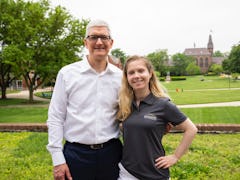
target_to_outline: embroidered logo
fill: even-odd
[[[157,116],[153,114],[147,114],[145,115],[144,116],[145,119],[157,120]]]

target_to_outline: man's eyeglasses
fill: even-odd
[[[110,36],[100,35],[88,35],[86,38],[92,42],[94,42],[94,43],[98,41],[99,37],[102,42],[107,42],[112,38]]]

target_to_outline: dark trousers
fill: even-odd
[[[122,155],[122,145],[119,139],[116,139],[102,148],[98,149],[92,149],[87,146],[75,143],[69,143],[67,142],[64,146],[64,154],[65,158],[70,170],[73,180],[117,180],[119,174],[119,170],[118,163],[120,162]]]

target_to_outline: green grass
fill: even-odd
[[[181,108],[182,111],[195,123],[227,123],[240,124],[239,111],[240,113],[240,107],[205,107],[203,108]],[[36,123],[45,123],[47,119],[47,114],[48,108],[46,107],[25,107],[17,108],[19,107],[10,108],[4,107],[6,108],[0,108],[0,112],[1,116],[0,123],[5,123],[9,122],[11,123],[15,122]]]
[[[50,154],[46,151],[47,137],[47,133],[32,133],[22,132],[20,133],[0,133],[0,149],[1,153],[0,160],[0,179],[16,180],[14,179],[23,180],[27,179],[30,180],[42,180],[53,179],[52,174],[52,168]]]
[[[193,104],[201,104],[208,103],[223,102],[240,101],[240,89],[236,89],[238,90],[203,90],[189,91],[187,90],[182,92],[170,91],[169,92],[170,96],[174,103],[178,104],[176,105]]]
[[[207,77],[199,76],[189,76],[186,81],[173,81],[169,83],[163,82],[163,83],[167,88],[172,99],[175,104],[180,105],[189,104],[193,104],[212,103],[219,102],[240,101],[240,85],[240,81],[235,81],[231,80],[230,84],[232,88],[239,88],[239,89],[229,89],[229,78],[221,78],[217,76],[211,76]],[[8,99],[6,100],[0,100],[0,122],[40,122],[45,123],[47,118],[47,106],[47,102],[36,101],[32,104],[29,105],[28,100],[18,99]],[[211,107],[207,108],[197,108],[181,109],[191,118],[194,123],[235,123],[240,124],[240,107]],[[176,88],[180,88],[180,92],[176,92]],[[41,104],[46,104],[46,107],[39,107],[43,105]],[[199,81],[204,77],[205,81]],[[183,93],[181,90],[183,87]],[[18,107],[20,104],[22,107]],[[42,93],[37,94],[41,95]]]
[[[234,124],[240,124],[240,106],[236,107],[215,107],[191,108],[181,108],[181,112],[182,110],[193,122],[198,124],[199,123],[211,123]]]
[[[0,108],[0,123],[7,122],[12,122],[10,123],[16,122],[35,123],[42,123],[46,122],[47,118],[47,114],[48,108],[46,107],[12,107],[10,108],[6,107],[4,108]]]
[[[229,82],[229,78],[224,78],[217,76],[186,76],[187,80],[183,81],[170,81],[170,83],[162,82],[163,85],[169,90],[176,90],[176,88],[187,90],[206,89],[218,89],[227,88],[228,90],[229,86],[231,88],[240,88],[240,81],[238,80],[232,80],[232,78]],[[200,80],[204,78],[204,82]]]
[[[207,179],[216,180],[236,180],[240,179],[240,151],[239,153],[240,145],[239,140],[240,134],[213,134],[209,135],[198,134],[194,140],[192,145],[188,153],[184,156],[180,160],[177,164],[170,169],[171,173],[171,179],[174,180],[182,179],[193,180],[209,180]],[[174,151],[177,144],[180,140],[181,135],[172,134],[168,134],[164,140],[165,148],[168,154]]]
[[[15,99],[10,98],[6,99],[0,99],[0,107],[3,106],[19,105],[24,105],[22,106],[27,105],[34,105],[32,106],[42,104],[47,104],[50,102],[42,101],[36,101],[36,99],[33,103],[29,103],[29,100],[25,99]]]
[[[198,134],[194,140],[189,152],[181,158],[177,164],[170,168],[172,180],[180,180],[184,179],[191,180],[209,180],[207,179],[216,180],[236,180],[240,179],[240,155],[239,151],[240,147],[239,138],[240,140],[240,134]],[[47,137],[47,133],[26,132],[16,133],[4,133],[0,133],[0,150],[1,154],[0,159],[0,179],[6,179],[13,180],[17,179],[21,180],[25,179],[34,180],[53,180],[52,171],[52,164],[50,154],[46,151]],[[170,133],[164,137],[163,142],[167,155],[173,152],[181,138],[182,134],[174,134]]]

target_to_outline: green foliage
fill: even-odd
[[[147,57],[151,62],[155,69],[156,72],[157,70],[160,74],[160,76],[166,75],[167,70],[167,66],[166,66],[168,59],[168,55],[166,50],[158,50],[155,52],[151,53],[147,55]]]
[[[184,76],[171,76],[171,81],[179,81],[186,80],[186,77]]]
[[[173,63],[173,67],[171,67],[171,74],[178,75],[187,75],[187,71],[186,70],[189,64],[194,63],[195,61],[195,60],[192,56],[188,56],[184,54],[178,53],[172,56]]]
[[[213,53],[213,57],[224,57],[224,54],[218,50]]]
[[[117,58],[119,58],[123,66],[125,63],[125,61],[127,57],[125,53],[119,48],[115,48],[117,49],[112,49],[111,51],[111,55],[112,55]]]
[[[198,66],[193,62],[191,63],[189,63],[186,68],[186,71],[187,75],[197,75],[201,74],[201,71],[199,66]]]
[[[15,1],[11,1],[5,0],[3,4],[6,6],[7,10],[1,12],[1,28],[0,33],[1,41],[3,46],[2,51],[3,62],[12,66],[11,71],[19,75],[19,74],[24,78],[30,93],[30,101],[32,101],[33,90],[37,89],[40,85],[46,81],[50,81],[55,78],[57,73],[62,66],[82,59],[77,54],[83,51],[83,39],[85,34],[85,30],[88,20],[84,20],[80,21],[75,19],[67,12],[65,8],[58,6],[53,9],[49,8],[49,0],[41,0],[37,2],[29,1],[27,2],[19,0]],[[32,70],[34,76],[31,78],[29,74]],[[38,80],[38,85],[35,84],[36,80]]]
[[[232,73],[231,76],[233,79],[234,80],[240,79],[238,78],[240,75],[240,73]]]
[[[240,44],[233,46],[228,58],[229,59],[224,60],[223,63],[223,69],[229,72],[238,73],[240,73]]]
[[[210,71],[216,74],[217,75],[219,75],[222,71],[223,73],[223,70],[222,65],[216,64],[212,64],[210,67],[209,71]]]
[[[43,98],[50,99],[51,99],[52,95],[53,92],[51,91],[46,91],[44,92],[38,92],[33,95]]]

